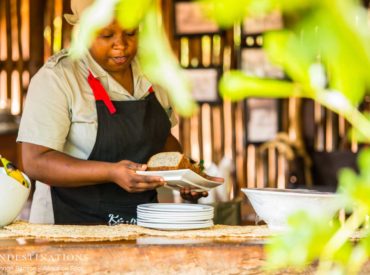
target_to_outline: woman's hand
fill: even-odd
[[[189,188],[181,188],[180,190],[180,194],[182,198],[193,203],[195,203],[202,197],[206,197],[208,196],[208,192],[207,191],[199,192],[193,191]],[[223,182],[225,180],[222,178],[217,177],[213,177],[206,175],[204,177],[210,180],[219,182]]]
[[[203,197],[207,197],[208,196],[208,192],[206,191],[201,192],[193,191],[189,188],[188,187],[184,188],[181,188],[180,190],[180,194],[183,199],[189,201],[193,203],[195,203],[197,202],[199,198]]]
[[[143,191],[152,190],[162,186],[165,184],[163,178],[156,176],[148,176],[135,174],[137,170],[143,171],[146,170],[146,165],[140,164],[128,160],[124,160],[114,164],[112,168],[111,175],[112,182],[114,182],[130,193],[143,192]]]

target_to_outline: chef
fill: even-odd
[[[151,155],[163,151],[181,151],[180,144],[170,131],[177,121],[166,93],[159,87],[150,83],[142,73],[136,59],[138,40],[138,29],[123,29],[115,20],[99,31],[87,54],[78,60],[72,60],[67,50],[63,50],[50,58],[31,80],[17,139],[22,145],[22,159],[25,172],[37,182],[30,213],[30,222],[37,223],[76,224],[99,224],[136,223],[136,208],[139,204],[157,202],[157,188],[165,185],[162,177],[138,175],[135,171],[147,169],[145,164]],[[84,9],[91,4],[94,0],[71,0],[72,14],[64,16],[70,24],[78,24],[79,18]],[[185,199],[196,200],[207,193],[198,193],[183,189],[181,193]]]

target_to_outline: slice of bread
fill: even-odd
[[[201,174],[201,170],[199,166],[195,164],[191,163],[190,159],[183,154],[182,154],[178,152],[164,152],[153,155],[150,159],[147,164],[147,170],[150,171],[174,170],[185,169],[190,169],[199,174]]]

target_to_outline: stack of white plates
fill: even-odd
[[[148,204],[137,205],[137,225],[150,228],[166,230],[184,230],[205,228],[213,226],[213,222],[214,210],[212,206],[196,204],[186,204],[164,203],[152,203]]]

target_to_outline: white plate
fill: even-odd
[[[212,221],[208,221],[203,223],[185,224],[170,224],[147,222],[143,222],[138,220],[137,223],[138,226],[141,226],[154,229],[167,230],[185,230],[196,229],[207,228],[213,226],[213,222]]]
[[[137,215],[138,219],[144,219],[167,220],[186,221],[193,221],[208,220],[213,219],[213,214],[202,215],[184,216],[174,216],[164,215],[146,214],[138,213]]]
[[[214,213],[213,211],[191,212],[187,212],[189,213],[183,212],[171,212],[157,211],[153,211],[137,210],[137,213],[141,215],[152,215],[159,216],[178,217],[192,217],[196,216],[213,215]]]
[[[156,171],[136,171],[137,174],[143,175],[158,176],[162,177],[166,182],[165,187],[177,190],[181,188],[188,187],[197,191],[208,191],[213,188],[220,186],[220,185],[224,183],[209,180],[201,176],[193,171],[189,169],[182,169],[178,170]]]
[[[214,215],[212,214],[207,215],[181,216],[177,216],[157,215],[145,215],[138,213],[137,217],[140,219],[162,220],[169,220],[178,222],[181,221],[200,221],[213,219]]]
[[[149,203],[145,204],[141,204],[137,206],[137,210],[144,210],[156,212],[162,211],[163,212],[183,212],[187,213],[194,212],[198,213],[201,212],[213,212],[213,207],[208,205],[196,204],[173,203],[172,203]]]
[[[164,219],[151,219],[139,218],[138,216],[137,221],[140,222],[148,223],[163,224],[187,224],[185,225],[194,224],[199,224],[208,223],[212,220],[211,219],[199,220],[182,220]]]

